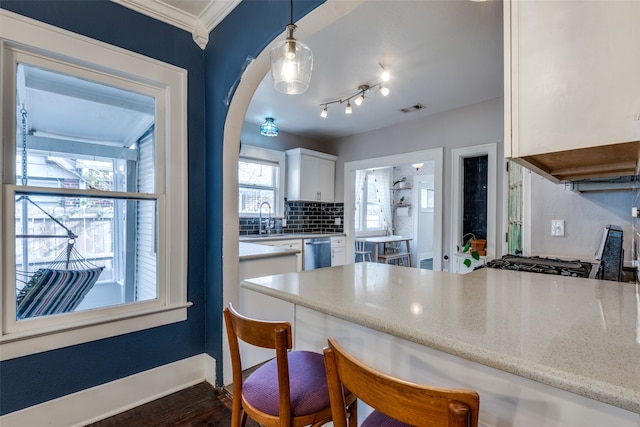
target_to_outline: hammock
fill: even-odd
[[[16,279],[26,284],[17,292],[16,301],[16,318],[20,319],[69,312],[75,310],[97,281],[105,267],[99,267],[85,260],[74,247],[76,236],[71,230],[34,202],[27,196],[21,196],[17,201],[26,200],[37,208],[57,224],[66,230],[68,239],[66,250],[62,253],[46,268],[39,268],[30,277],[28,272],[16,272]],[[22,185],[27,185],[27,154],[26,138],[27,128],[26,123],[27,111],[22,107],[22,147],[23,151],[22,162]],[[24,238],[37,237],[45,238],[62,236],[39,236],[21,235],[16,237]]]
[[[63,313],[72,311],[79,305],[98,279],[104,269],[86,261],[74,247],[77,236],[69,229],[26,196],[21,196],[18,200],[26,200],[42,211],[51,219],[67,231],[67,248],[46,268],[40,268],[27,280],[22,280],[21,277],[28,277],[29,273],[25,272],[16,272],[17,281],[26,282],[25,286],[19,290],[16,299],[16,315],[17,319]],[[22,235],[17,237],[27,238],[36,236]],[[62,237],[49,235],[40,237]]]
[[[98,267],[83,259],[74,247],[74,240],[70,239],[68,244],[67,251],[58,256],[47,268],[40,268],[33,274],[26,284],[18,293],[16,300],[16,317],[19,319],[63,313],[73,311],[81,302],[94,285],[105,267]]]

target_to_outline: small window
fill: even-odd
[[[258,214],[262,203],[267,202],[271,207],[275,206],[274,202],[277,198],[278,191],[277,180],[279,173],[279,166],[250,160],[240,160],[238,169],[239,181],[239,216],[250,216]]]
[[[390,168],[384,168],[372,170],[360,170],[356,171],[356,195],[355,230],[360,233],[375,232],[385,231],[392,228],[391,209],[390,186]]]
[[[7,232],[2,235],[3,260],[0,268],[5,288],[1,296],[3,357],[13,357],[186,319],[186,179],[186,75],[184,70],[22,18],[6,17],[16,22],[0,30],[3,104],[3,178],[2,221]],[[33,47],[19,41],[22,35],[30,33]],[[171,158],[171,176],[165,166],[166,158]],[[78,335],[77,328],[88,328]]]
[[[238,209],[240,217],[258,217],[262,208],[264,214],[269,213],[273,216],[279,216],[283,210],[284,199],[282,186],[284,174],[285,153],[256,147],[243,147],[240,156],[238,167],[238,180],[239,186]],[[269,209],[264,205],[265,201],[269,205]]]

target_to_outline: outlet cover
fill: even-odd
[[[565,234],[565,221],[563,220],[552,220],[551,229],[551,235],[554,236],[564,236]]]

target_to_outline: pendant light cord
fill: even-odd
[[[290,0],[290,24],[293,24],[293,0]]]

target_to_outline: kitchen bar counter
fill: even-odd
[[[632,412],[630,425],[640,425],[640,377],[640,301],[634,284],[489,269],[483,269],[464,275],[370,263],[358,263],[339,267],[251,279],[241,283],[243,288],[336,318],[530,380]]]
[[[239,261],[245,261],[255,259],[269,258],[294,255],[300,252],[298,249],[290,249],[272,246],[242,242],[239,243]]]
[[[239,236],[239,241],[242,242],[257,243],[261,241],[275,241],[279,240],[300,239],[306,239],[322,237],[345,236],[345,233],[271,233],[273,234],[261,235],[243,235]]]

